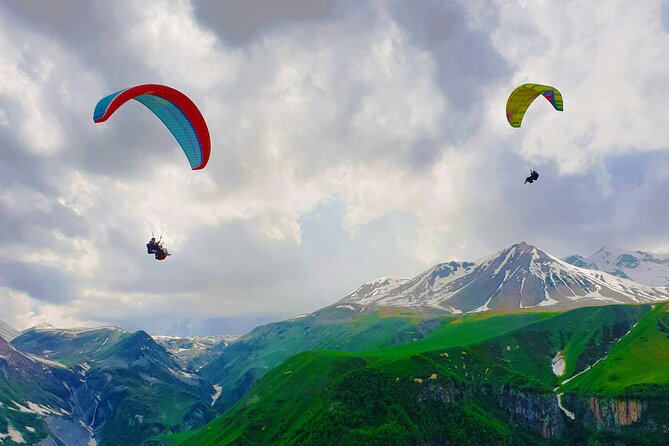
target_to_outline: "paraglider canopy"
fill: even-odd
[[[531,104],[539,95],[543,95],[557,111],[563,111],[563,99],[561,93],[555,88],[550,86],[537,84],[528,83],[519,86],[512,92],[507,101],[506,110],[507,119],[510,125],[517,128],[521,126],[521,123],[526,111]]]
[[[96,123],[104,122],[120,107],[128,101],[133,99],[141,103],[154,113],[163,123],[173,135],[183,150],[193,170],[203,169],[207,164],[210,154],[210,135],[205,121],[197,106],[186,96],[174,88],[156,84],[145,84],[118,91],[101,99],[96,105],[93,118]]]

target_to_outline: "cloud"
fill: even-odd
[[[239,2],[228,0],[217,1],[205,0],[195,0],[194,4],[195,14],[199,22],[215,30],[223,40],[236,44],[243,44],[277,26],[313,20],[321,20],[326,18],[335,11],[336,2],[332,0],[285,0],[280,3],[268,3],[261,0],[250,0],[243,2]]]
[[[0,266],[3,272],[2,275],[5,281],[4,285],[14,290],[24,292],[34,298],[45,301],[55,303],[63,303],[67,301],[71,294],[70,287],[70,280],[62,271],[56,268],[46,267],[39,265],[29,265],[22,263],[12,263],[1,261]]]
[[[255,3],[151,0],[147,3],[4,2],[0,8],[0,261],[2,318],[19,326],[45,321],[57,324],[112,324],[161,332],[210,330],[217,323],[230,328],[229,318],[277,317],[311,311],[328,304],[375,276],[411,276],[439,261],[475,259],[523,238],[559,255],[594,251],[602,244],[649,250],[669,249],[662,203],[667,191],[667,114],[663,112],[667,72],[662,53],[667,44],[665,2],[647,2],[632,9],[619,2],[604,10],[578,2],[528,5],[522,2],[305,2]],[[173,137],[143,105],[129,102],[104,124],[92,124],[92,109],[101,96],[147,81],[168,84],[185,92],[202,110],[212,134],[212,160],[204,171],[192,172]],[[540,101],[529,109],[521,130],[509,127],[503,115],[507,94],[527,80],[555,85],[565,96],[565,111],[559,114]],[[174,255],[159,263],[143,251],[150,233],[161,234]],[[532,186],[522,185],[528,166],[538,168],[542,179]]]
[[[667,137],[658,130],[669,125],[663,99],[669,92],[669,87],[660,80],[667,76],[669,70],[663,62],[662,51],[669,41],[669,35],[662,29],[659,0],[636,8],[627,8],[622,2],[604,12],[595,6],[577,2],[564,2],[559,5],[536,5],[499,2],[500,21],[491,31],[497,50],[513,65],[519,67],[509,87],[529,81],[554,85],[562,92],[565,100],[565,113],[552,113],[538,104],[529,109],[524,121],[524,133],[520,142],[522,155],[528,159],[557,162],[561,173],[579,173],[600,162],[604,157],[655,150],[665,150],[669,147]]]

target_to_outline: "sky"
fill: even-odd
[[[590,254],[605,246],[669,253],[669,206],[669,114],[666,110],[669,93],[669,1],[610,1],[605,8],[583,1],[421,0],[411,1],[285,0],[281,1],[121,0],[115,2],[7,0],[0,3],[0,319],[21,330],[42,322],[63,327],[110,325],[157,334],[238,334],[258,324],[316,310],[338,300],[363,283],[381,276],[411,277],[441,261],[477,259],[522,240],[556,255]],[[100,97],[143,82],[165,84],[183,91],[199,106],[210,128],[213,153],[205,170],[192,172],[180,148],[162,124],[139,103],[128,103],[105,123],[93,124],[92,111]],[[505,118],[506,98],[515,87],[527,81],[555,86],[564,96],[564,112],[556,112],[541,97],[529,109],[520,128],[511,128]],[[161,235],[173,255],[161,263],[146,254],[145,245],[152,234]],[[531,166],[541,173],[540,181],[530,186],[522,184]]]

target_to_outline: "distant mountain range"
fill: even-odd
[[[154,340],[163,347],[175,357],[183,367],[192,370],[197,370],[218,356],[230,343],[235,341],[240,336],[234,335],[226,336],[199,336],[189,337],[167,336],[153,336]]]
[[[442,311],[457,314],[494,310],[530,309],[540,307],[567,309],[585,306],[655,302],[669,299],[669,289],[641,284],[617,275],[585,268],[573,264],[573,255],[571,264],[526,243],[522,242],[475,262],[451,262],[439,264],[411,279],[387,278],[377,279],[362,286],[337,303],[340,307],[347,306],[357,311],[364,307],[396,307],[413,308],[425,311]]]
[[[92,445],[141,444],[160,432],[186,430],[206,422],[214,416],[212,406],[217,390],[174,355],[160,345],[144,331],[130,333],[116,327],[57,329],[45,323],[22,332],[11,345],[0,339],[0,437],[1,441],[3,420],[12,428],[13,442],[20,438],[32,445],[32,440],[47,439],[47,445],[87,446]],[[220,342],[212,338],[206,346],[203,342],[195,343],[189,359],[194,360],[203,355],[213,355],[211,351],[226,341],[221,338]],[[31,415],[29,424],[26,413]]]
[[[652,254],[641,251],[629,251],[605,247],[588,257],[577,255],[568,256],[564,260],[568,263],[583,268],[604,271],[616,276],[628,279],[647,285],[657,287],[665,287],[669,285],[669,255]]]

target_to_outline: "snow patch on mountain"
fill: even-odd
[[[9,438],[13,442],[19,444],[26,443],[21,433],[17,430],[10,424],[8,424],[7,429],[8,429],[7,433],[0,433],[0,442],[4,443],[4,439]]]
[[[551,362],[552,370],[557,377],[561,377],[565,372],[566,364],[565,359],[562,354],[562,352],[557,352],[557,353]]]
[[[41,416],[45,416],[50,415],[58,416],[69,415],[68,412],[61,408],[57,410],[49,406],[43,405],[29,401],[25,402],[25,406],[14,401],[10,401],[18,408],[18,411],[25,413],[29,413]],[[9,408],[13,410],[17,410],[11,407]]]
[[[222,386],[218,384],[217,384],[213,386],[214,391],[215,391],[214,395],[212,395],[212,400],[211,405],[213,406],[220,396],[222,392]]]
[[[74,336],[85,333],[91,333],[101,331],[110,331],[123,332],[124,330],[118,327],[114,326],[88,327],[62,328],[57,328],[52,325],[46,323],[42,323],[37,325],[26,330],[54,332],[52,333],[65,336]]]
[[[383,294],[408,281],[409,279],[402,278],[380,277],[364,284],[344,298],[343,301],[354,303],[358,303],[363,305],[370,301],[374,300],[374,298]]]

